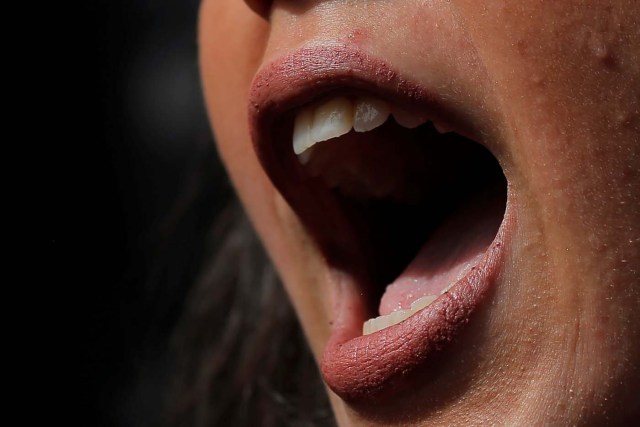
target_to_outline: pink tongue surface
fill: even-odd
[[[408,309],[413,301],[427,295],[438,295],[451,284],[462,278],[473,266],[477,265],[496,235],[504,214],[504,203],[500,203],[496,200],[485,200],[471,208],[463,209],[448,218],[430,237],[413,260],[394,282],[388,285],[379,305],[380,315],[386,315],[399,309]]]

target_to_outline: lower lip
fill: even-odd
[[[370,335],[361,336],[362,319],[353,308],[359,306],[359,295],[356,291],[351,296],[348,289],[341,290],[336,306],[337,318],[321,361],[321,369],[325,382],[344,401],[363,404],[380,402],[392,398],[415,381],[417,371],[427,369],[437,369],[437,364],[430,364],[442,350],[453,345],[465,345],[454,340],[471,320],[474,313],[486,298],[495,283],[504,262],[507,244],[515,224],[512,198],[509,197],[503,221],[495,238],[478,265],[429,306],[402,322]]]

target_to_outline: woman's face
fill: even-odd
[[[621,423],[638,415],[640,388],[640,143],[640,3],[632,0],[589,1],[439,0],[346,0],[262,1],[204,0],[200,20],[200,56],[207,104],[221,154],[235,186],[287,288],[328,387],[336,416],[342,425],[483,425],[580,424]],[[389,316],[369,323],[363,336],[363,322],[382,314]]]

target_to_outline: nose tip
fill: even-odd
[[[273,0],[244,0],[247,5],[255,12],[265,18],[268,18],[272,3]]]

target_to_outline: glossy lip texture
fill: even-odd
[[[249,98],[249,122],[255,150],[270,179],[298,214],[310,233],[315,238],[333,271],[347,271],[357,278],[364,251],[357,246],[353,229],[330,194],[317,182],[305,176],[292,150],[290,129],[278,130],[279,119],[305,103],[334,90],[359,90],[376,94],[404,107],[417,109],[428,117],[451,124],[460,133],[467,135],[479,134],[464,113],[450,108],[441,97],[407,80],[383,61],[370,56],[354,46],[340,43],[306,45],[263,67],[254,78]],[[497,235],[480,262],[461,280],[429,306],[403,322],[369,335],[361,336],[363,305],[361,294],[366,285],[355,280],[337,280],[333,283],[334,317],[332,332],[319,365],[327,385],[345,401],[364,404],[383,400],[394,395],[410,382],[412,375],[427,364],[443,347],[454,340],[496,281],[505,257],[505,246],[514,224],[512,199],[509,195],[504,218]],[[321,207],[322,217],[317,213]]]

